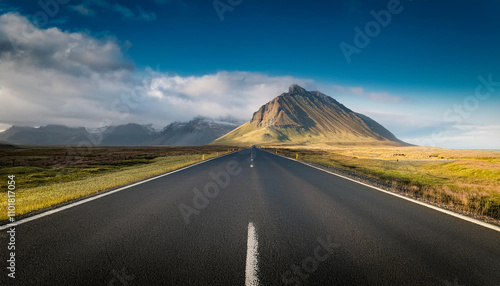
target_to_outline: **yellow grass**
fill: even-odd
[[[317,145],[312,147],[294,146],[285,149],[277,147],[278,153],[294,158],[298,156],[299,160],[332,166],[353,173],[376,179],[383,182],[397,190],[428,201],[462,212],[493,218],[500,219],[500,151],[450,150],[437,148],[419,147],[386,147],[334,146]]]
[[[202,154],[195,155],[181,155],[165,157],[160,157],[153,160],[153,163],[137,166],[127,167],[115,172],[91,176],[81,180],[59,183],[24,189],[19,184],[16,193],[16,215],[19,216],[37,210],[43,209],[102,191],[137,181],[187,166],[202,161]],[[7,200],[7,192],[2,192],[0,200],[0,220],[6,220],[8,203]],[[215,157],[216,153],[203,155],[205,159]]]

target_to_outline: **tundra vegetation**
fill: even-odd
[[[230,152],[237,149],[226,146],[180,147],[97,147],[89,149],[85,148],[43,147],[18,147],[3,145],[0,149],[0,179],[1,190],[0,195],[0,220],[7,220],[7,175],[16,175],[16,212],[17,216],[44,209],[103,191],[184,167],[220,155]]]
[[[317,164],[378,183],[388,189],[459,212],[484,219],[498,224],[500,220],[500,151],[452,150],[430,147],[424,147],[410,146],[406,147],[356,146],[329,146],[324,144],[311,147],[303,147],[297,146],[268,148],[273,152],[306,162]]]

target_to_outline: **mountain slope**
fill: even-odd
[[[72,144],[76,145],[80,142],[88,140],[90,135],[84,127],[74,128],[58,125],[48,125],[37,128],[33,127],[27,127],[13,126],[3,132],[0,132],[0,141],[3,141],[14,144],[27,145],[63,145]]]
[[[102,140],[99,145],[106,146],[139,146],[144,144],[144,142],[148,142],[155,135],[155,131],[150,126],[146,125],[142,125],[131,123],[128,124],[108,127],[102,132]]]
[[[243,122],[238,122],[230,119],[224,120],[219,120],[219,121],[204,117],[197,117],[188,122],[176,122],[172,123],[163,129],[157,137],[148,144],[151,145],[159,145],[182,146],[196,146],[208,144],[217,138],[233,130]]]
[[[87,144],[91,143],[100,146],[144,146],[159,145],[182,146],[196,146],[208,144],[217,138],[231,131],[243,123],[231,118],[225,118],[218,120],[202,117],[197,117],[188,122],[176,122],[172,123],[159,132],[155,131],[150,125],[143,125],[132,123],[122,125],[102,127],[88,130],[82,127],[75,128],[58,125],[49,125],[36,128],[34,127],[26,127],[14,126],[0,133],[0,143],[26,145],[77,145],[83,142]]]
[[[238,128],[214,141],[213,144],[275,144],[306,145],[319,143],[336,144],[362,144],[403,145],[407,144],[399,140],[389,131],[369,117],[354,112],[332,98],[317,91],[308,91],[297,85],[291,85],[288,92],[280,95],[261,107],[253,116],[251,120]]]

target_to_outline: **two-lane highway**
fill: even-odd
[[[20,225],[16,227],[16,279],[7,278],[8,236],[5,228],[0,234],[0,241],[4,246],[1,285],[287,285],[500,285],[500,232],[428,208],[258,149],[252,148],[209,161],[120,191]]]

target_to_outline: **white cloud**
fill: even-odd
[[[125,61],[117,43],[111,39],[100,40],[85,34],[64,32],[56,28],[44,29],[39,29],[35,27],[23,16],[13,13],[0,15],[0,97],[4,104],[0,105],[0,123],[6,124],[35,125],[41,125],[49,123],[56,123],[72,125],[82,125],[89,121],[94,122],[100,120],[89,116],[96,116],[96,111],[88,115],[87,119],[82,118],[81,111],[91,107],[95,109],[112,103],[114,98],[118,97],[121,93],[129,91],[131,87],[128,83],[134,74],[132,63]],[[77,101],[79,106],[73,106]]]
[[[364,88],[360,87],[346,87],[337,85],[333,85],[333,90],[336,92],[347,95],[353,95],[361,97],[366,98],[372,101],[382,102],[397,103],[407,101],[407,99],[403,97],[398,96],[394,96],[386,92],[366,92]]]
[[[81,4],[69,6],[70,9],[82,15],[92,17],[96,16],[97,11],[102,11],[104,8],[122,15],[124,18],[131,19],[148,21],[152,21],[156,19],[156,14],[153,12],[147,12],[143,10],[140,6],[135,7],[133,10],[123,5],[116,3],[112,4],[104,0],[84,0]]]
[[[96,14],[96,12],[92,9],[83,4],[81,4],[77,5],[69,6],[70,9],[80,14],[85,16],[94,17]]]
[[[146,124],[151,123],[160,128],[173,121],[180,120],[188,120],[198,115],[214,117],[230,115],[247,121],[260,106],[286,90],[290,84],[295,83],[313,88],[312,81],[290,77],[272,77],[257,73],[241,72],[221,72],[200,76],[191,76],[185,77],[146,70],[144,78],[134,69],[133,64],[125,60],[119,46],[114,39],[98,39],[87,34],[65,32],[57,28],[39,29],[31,24],[25,17],[14,13],[0,15],[0,100],[5,103],[0,106],[0,124],[36,126],[51,124],[60,124],[75,126],[97,127],[101,125],[133,122]],[[31,32],[23,34],[23,29]]]
[[[289,84],[296,83],[309,90],[317,90],[317,85],[313,80],[284,76],[270,76],[258,73],[239,71],[224,71],[198,76],[180,76],[150,70],[142,71],[135,70],[132,63],[125,60],[119,44],[112,38],[100,39],[84,33],[70,33],[57,28],[39,29],[31,24],[25,17],[15,13],[0,14],[0,116],[0,131],[11,125],[39,126],[50,124],[61,124],[71,126],[99,127],[103,125],[114,125],[132,122],[144,124],[152,123],[158,129],[173,121],[189,120],[198,115],[217,117],[230,115],[248,121],[254,112],[265,103],[288,89]],[[400,139],[416,144],[425,144],[433,139],[435,146],[450,148],[469,148],[500,149],[500,125],[454,125],[442,121],[441,115],[434,118],[423,115],[413,115],[400,109],[397,113],[368,111],[358,110],[378,121],[396,134],[403,134]],[[384,102],[399,102],[390,95],[371,93],[360,87],[334,86],[336,91]],[[406,106],[408,111],[417,109]],[[398,105],[401,109],[406,105]]]
[[[403,138],[404,141],[418,145],[433,146],[444,148],[457,149],[487,149],[500,150],[500,125],[455,125],[446,127],[434,129],[432,133],[422,136],[411,137]]]
[[[62,31],[57,28],[39,29],[33,25],[24,17],[14,13],[0,15],[0,56],[3,61],[14,63],[17,68],[34,65],[46,69],[64,70],[67,74],[87,74],[93,71],[114,71],[126,69],[132,69],[132,64],[124,61],[119,45],[113,39],[105,40],[99,40],[88,35],[80,33],[70,33]]]
[[[480,125],[472,123],[456,124],[457,123],[443,121],[440,116],[424,116],[418,113],[384,112],[369,110],[360,110],[361,113],[367,115],[381,124],[396,135],[400,139],[411,144],[437,147],[455,149],[500,149],[500,125],[493,123]]]
[[[434,119],[427,117],[420,116],[416,114],[407,113],[391,112],[385,112],[369,110],[361,110],[357,111],[368,116],[374,119],[378,122],[385,126],[388,126],[392,124],[399,126],[406,130],[413,130],[417,128],[435,128],[443,124],[439,119]]]
[[[165,103],[170,112],[186,119],[198,114],[211,117],[230,115],[237,118],[248,120],[259,107],[283,92],[287,91],[288,86],[294,83],[306,86],[313,84],[312,81],[285,76],[281,77],[270,77],[262,74],[236,71],[234,72],[220,72],[213,74],[198,76],[183,77],[175,75],[171,76],[157,73],[151,83],[147,95],[153,98],[158,98],[159,102]]]
[[[136,18],[139,19],[146,21],[152,21],[156,20],[156,14],[153,12],[149,12],[144,10],[140,7],[137,7],[137,14]]]

